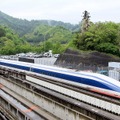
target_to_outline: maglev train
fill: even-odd
[[[31,72],[34,74],[40,75],[44,75],[49,77],[53,77],[58,80],[64,81],[64,82],[78,86],[81,86],[86,88],[93,92],[98,92],[96,93],[102,94],[116,98],[120,98],[120,82],[111,78],[107,77],[107,76],[96,73],[84,72],[77,72],[70,70],[62,68],[54,67],[43,65],[36,64],[23,62],[10,60],[0,59],[0,66],[8,67],[13,69],[17,69]]]

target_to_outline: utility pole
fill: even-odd
[[[43,47],[43,53],[45,53],[45,36],[44,34],[44,38]]]
[[[81,24],[81,31],[82,33],[86,31],[87,31],[87,30],[90,25],[90,19],[89,21],[90,16],[88,12],[85,10],[83,13],[83,18]]]

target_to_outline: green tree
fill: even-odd
[[[118,46],[120,42],[118,41],[120,41],[119,36],[120,32],[120,28],[118,24],[112,22],[108,22],[102,23],[98,22],[100,23],[96,23],[90,26],[88,30],[86,32],[79,34],[76,35],[76,39],[73,42],[75,46],[79,49],[86,50],[95,50],[101,52],[110,53],[115,55],[119,55],[120,54],[119,47],[120,46]]]
[[[19,47],[19,51],[26,53],[32,51],[31,45],[30,44],[26,42],[27,43],[25,43],[20,46]]]
[[[5,35],[6,33],[4,28],[1,26],[0,27],[0,37],[6,36]]]
[[[3,48],[2,46],[1,53],[7,55],[15,54],[15,45],[13,41],[9,40],[8,40],[6,41],[5,42],[5,46]]]

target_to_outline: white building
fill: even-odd
[[[108,64],[109,70],[109,74],[108,72],[109,77],[113,78],[119,81],[120,81],[120,62],[109,62]]]

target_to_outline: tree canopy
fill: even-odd
[[[95,50],[101,52],[109,53],[115,55],[120,56],[120,24],[118,24],[111,22],[103,22],[105,23],[97,22],[99,23],[92,24],[89,28],[88,30],[83,33],[80,33],[76,34],[76,37],[73,42],[75,46],[79,49],[84,50]]]
[[[53,53],[59,53],[63,52],[66,48],[70,47],[74,47],[80,50],[84,50],[86,51],[90,50],[93,51],[97,51],[105,53],[109,53],[115,55],[120,56],[120,24],[111,22],[99,22],[97,23],[92,23],[87,30],[87,31],[80,33],[73,33],[70,31],[64,28],[59,26],[55,27],[50,26],[46,25],[40,25],[34,28],[34,30],[28,34],[27,34],[23,37],[22,38],[17,35],[13,30],[9,28],[4,26],[0,26],[0,54],[14,54],[24,52],[24,53],[29,52],[39,52],[39,53],[44,51],[53,50]],[[37,43],[35,44],[32,43]]]
[[[10,29],[4,26],[0,26],[0,54],[4,54],[7,55],[19,53],[24,51],[25,48],[27,48],[27,50],[25,52],[29,51],[28,50],[28,48],[26,47],[28,43],[26,42],[22,39]],[[30,50],[30,45],[29,48]]]

